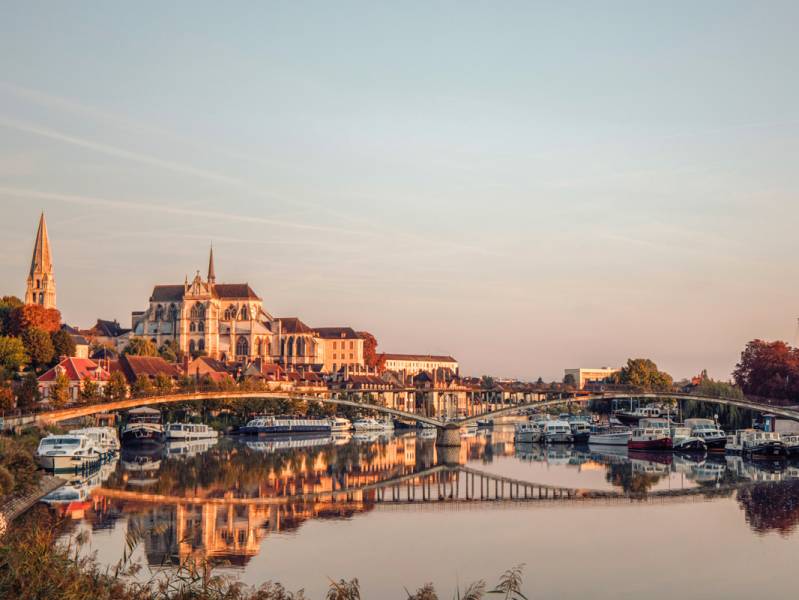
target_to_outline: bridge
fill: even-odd
[[[799,410],[775,406],[751,399],[720,398],[687,393],[667,392],[634,392],[622,393],[616,392],[564,397],[520,403],[459,418],[447,420],[367,402],[320,396],[310,396],[288,392],[238,391],[217,391],[213,392],[195,392],[142,397],[87,405],[79,405],[63,409],[44,412],[21,418],[40,424],[55,423],[103,412],[119,411],[143,406],[202,401],[259,399],[295,400],[350,407],[362,410],[370,410],[409,421],[414,421],[438,428],[437,444],[444,446],[460,446],[460,428],[483,419],[511,415],[527,409],[538,410],[569,403],[607,402],[617,400],[658,400],[662,401],[681,400],[735,407],[760,412],[767,412],[783,418],[799,422]],[[4,426],[12,428],[15,424],[15,420],[10,418]],[[563,392],[553,392],[561,396]]]

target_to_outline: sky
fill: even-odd
[[[383,352],[453,354],[467,374],[560,380],[566,367],[620,366],[630,357],[649,357],[678,379],[707,369],[712,376],[727,380],[747,341],[757,338],[796,341],[799,306],[796,225],[799,215],[799,47],[797,2],[276,2],[1,2],[0,32],[0,293],[23,295],[39,211],[45,210],[53,250],[59,307],[68,323],[87,328],[100,316],[129,324],[131,311],[145,309],[154,283],[178,283],[207,267],[209,245],[213,242],[218,282],[249,282],[274,316],[298,316],[312,327],[347,325],[374,333]]]

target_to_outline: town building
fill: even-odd
[[[26,287],[25,304],[35,304],[50,309],[56,309],[56,289],[50,245],[44,213],[41,213]]]
[[[118,362],[119,368],[125,376],[128,384],[132,386],[139,379],[148,379],[154,382],[159,375],[165,375],[175,383],[182,377],[182,372],[178,366],[172,363],[166,361],[160,357],[121,355]]]
[[[614,374],[621,370],[618,368],[600,367],[602,368],[583,368],[565,369],[564,381],[570,374],[574,381],[574,385],[579,389],[584,389],[586,384],[604,382]]]
[[[344,369],[357,371],[364,369],[364,340],[350,327],[323,327],[314,329],[316,335],[317,343],[322,347],[323,367],[324,372],[332,373]]]
[[[102,391],[105,387],[110,378],[110,372],[99,363],[90,359],[71,357],[66,357],[53,367],[41,375],[38,379],[38,387],[43,402],[50,402],[52,388],[56,383],[59,376],[64,375],[68,381],[69,401],[76,401],[80,395],[84,381],[89,380],[95,382]]]
[[[438,369],[449,369],[453,374],[458,374],[459,366],[457,360],[451,356],[433,355],[403,354],[384,354],[385,362],[385,369],[387,370],[412,376],[422,372],[432,372]]]
[[[277,340],[273,330],[273,318],[264,310],[261,299],[247,283],[223,284],[216,282],[213,249],[211,249],[207,277],[203,280],[199,271],[190,283],[187,277],[183,284],[171,285],[156,285],[149,299],[149,307],[145,311],[132,314],[133,336],[149,339],[159,347],[168,342],[182,352],[195,356],[204,355],[226,362],[240,361],[247,362],[259,358],[277,357],[278,351]]]

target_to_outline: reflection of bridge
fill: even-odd
[[[438,441],[440,445],[460,446],[459,428],[482,419],[510,415],[526,409],[542,409],[566,403],[583,403],[598,401],[645,399],[650,400],[685,400],[740,408],[761,412],[768,412],[790,420],[799,421],[799,410],[779,407],[748,399],[718,398],[693,394],[675,393],[606,393],[581,396],[572,395],[564,398],[562,392],[552,392],[559,397],[530,402],[524,402],[447,421],[438,418],[388,407],[383,405],[344,399],[302,395],[285,392],[259,392],[231,391],[227,392],[201,392],[151,396],[90,405],[80,406],[40,413],[33,418],[39,423],[52,423],[90,415],[100,412],[124,410],[141,406],[186,402],[225,400],[261,400],[266,399],[307,401],[374,411],[390,415],[402,419],[419,422],[437,427],[439,431]]]
[[[572,501],[581,502],[603,500],[637,501],[655,499],[672,499],[721,495],[756,483],[751,481],[707,487],[695,487],[654,491],[643,494],[629,494],[613,490],[601,490],[547,485],[498,475],[463,466],[439,466],[369,484],[323,491],[263,497],[237,498],[232,496],[211,497],[174,496],[104,488],[95,488],[91,494],[96,497],[162,505],[202,505],[258,507],[323,502],[339,504],[370,502],[384,504],[408,504],[438,502],[458,503],[471,502],[533,502]]]

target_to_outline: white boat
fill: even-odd
[[[352,425],[356,432],[373,431],[388,431],[393,430],[393,423],[389,420],[385,420],[385,421],[372,418],[361,418],[354,421]]]
[[[74,429],[69,431],[70,434],[85,435],[94,441],[95,445],[99,447],[105,454],[113,454],[119,452],[121,447],[117,431],[114,427],[86,427],[88,428]]]
[[[730,453],[756,457],[769,457],[780,458],[787,455],[786,445],[782,442],[780,434],[776,432],[768,432],[752,429],[737,430],[736,432],[727,436],[726,450]]]
[[[616,426],[610,426],[602,428],[595,428],[591,433],[588,441],[590,445],[622,446],[626,447],[633,433],[629,428]]]
[[[128,411],[128,421],[121,433],[121,440],[124,445],[162,444],[163,439],[163,428],[160,411],[146,407],[140,407]]]
[[[572,443],[574,439],[569,422],[561,420],[553,420],[544,423],[543,434],[545,442],[549,444],[558,443]]]
[[[633,410],[621,410],[613,414],[619,421],[626,424],[637,425],[641,419],[648,419],[657,418],[662,416],[662,412],[660,408],[655,406],[647,406],[643,407],[638,407]]]
[[[96,463],[98,466],[105,454],[95,443],[92,439],[85,435],[79,434],[65,434],[59,435],[51,434],[41,440],[36,453],[38,463],[46,470],[60,473],[74,472],[90,466]]]
[[[330,434],[332,430],[331,420],[327,418],[319,418],[284,416],[261,416],[248,421],[244,427],[240,428],[239,433],[247,435],[273,434],[278,435],[312,433],[321,434]]]
[[[792,456],[796,456],[799,452],[799,433],[795,432],[781,434],[781,440],[785,446],[787,453]]]
[[[166,438],[170,440],[189,440],[212,439],[218,438],[218,432],[212,428],[205,424],[199,423],[168,423],[164,430]]]
[[[704,439],[692,434],[692,428],[684,426],[674,425],[670,429],[672,444],[673,451],[694,452],[705,452],[707,448]]]
[[[685,419],[685,426],[691,428],[691,435],[702,438],[709,452],[720,451],[724,451],[727,440],[727,435],[718,425],[714,420],[702,418]]]
[[[334,417],[330,419],[331,425],[331,430],[334,432],[344,432],[348,431],[352,428],[352,424],[350,420],[346,418],[342,417]]]
[[[515,425],[514,442],[523,443],[537,443],[541,441],[543,436],[541,428],[537,424],[530,422],[522,422]]]

